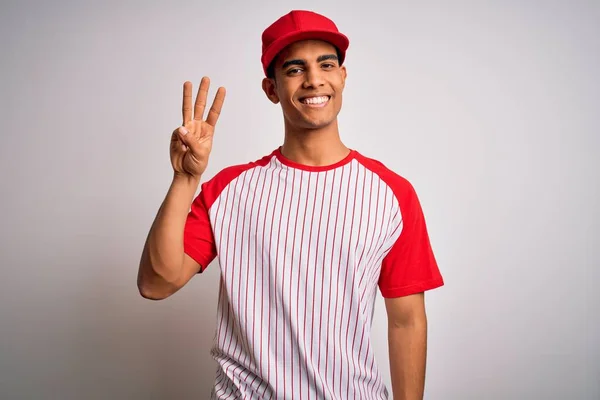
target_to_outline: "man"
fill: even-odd
[[[283,145],[257,161],[226,168],[201,185],[200,195],[194,197],[211,152],[213,133],[225,96],[225,88],[219,88],[206,120],[202,120],[210,81],[202,79],[192,115],[192,84],[184,83],[183,124],[171,134],[171,158],[174,174],[172,184],[152,226],[140,262],[138,286],[143,297],[162,300],[178,290],[218,256],[221,273],[215,341],[211,354],[219,365],[211,398],[226,399],[385,399],[389,396],[374,359],[370,332],[377,286],[384,297],[387,312],[391,375],[394,399],[422,399],[424,385],[427,329],[423,292],[444,285],[429,242],[424,216],[412,184],[380,163],[346,147],[341,141],[337,124],[347,72],[343,63],[349,42],[330,19],[310,11],[291,11],[263,31],[263,89],[268,99],[282,107],[285,130]]]

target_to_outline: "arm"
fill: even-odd
[[[184,82],[182,110],[183,125],[172,132],[170,146],[170,157],[174,173],[174,177],[165,199],[160,208],[149,232],[142,254],[139,267],[137,281],[138,290],[143,297],[156,300],[166,298],[181,288],[199,271],[201,266],[184,252],[184,232],[187,217],[202,175],[206,169],[213,142],[214,128],[218,119],[225,96],[225,88],[219,88],[205,122],[203,118],[210,81],[205,76],[201,82],[192,113],[192,86],[190,82]]]
[[[156,300],[166,298],[184,286],[200,269],[200,265],[185,253],[183,237],[186,218],[195,193],[197,189],[199,181],[193,178],[188,178],[180,176],[175,176],[165,199],[160,208],[149,232],[142,254],[139,267],[137,283],[139,292],[143,297]]]
[[[427,334],[427,320],[425,310],[423,292],[402,297],[385,298],[385,302],[388,319],[388,335],[390,366],[393,396],[393,400],[423,400],[426,364]]]

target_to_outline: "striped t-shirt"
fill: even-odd
[[[315,167],[298,164],[286,158],[277,150],[255,162],[226,168],[201,186],[200,194],[194,200],[185,226],[184,241],[185,252],[199,263],[203,271],[217,256],[221,270],[215,338],[211,353],[218,366],[211,399],[387,399],[389,395],[377,366],[370,337],[375,297],[378,287],[383,297],[404,296],[442,286],[443,282],[432,251],[420,203],[411,184],[379,162],[364,156],[355,150],[334,165]]]

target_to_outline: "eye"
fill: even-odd
[[[329,63],[330,62],[326,63],[324,63],[323,62],[322,67],[326,69],[331,69],[336,67],[337,66],[333,63]]]
[[[299,74],[302,70],[301,68],[294,68],[287,70],[286,73],[288,76],[295,75]]]

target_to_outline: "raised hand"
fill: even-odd
[[[225,97],[225,88],[221,87],[217,90],[213,103],[208,113],[206,120],[203,119],[210,82],[209,77],[203,77],[197,94],[192,116],[192,82],[185,81],[183,88],[183,104],[182,111],[184,124],[173,131],[170,146],[170,156],[175,175],[179,175],[199,179],[206,168],[212,147],[214,131]]]

